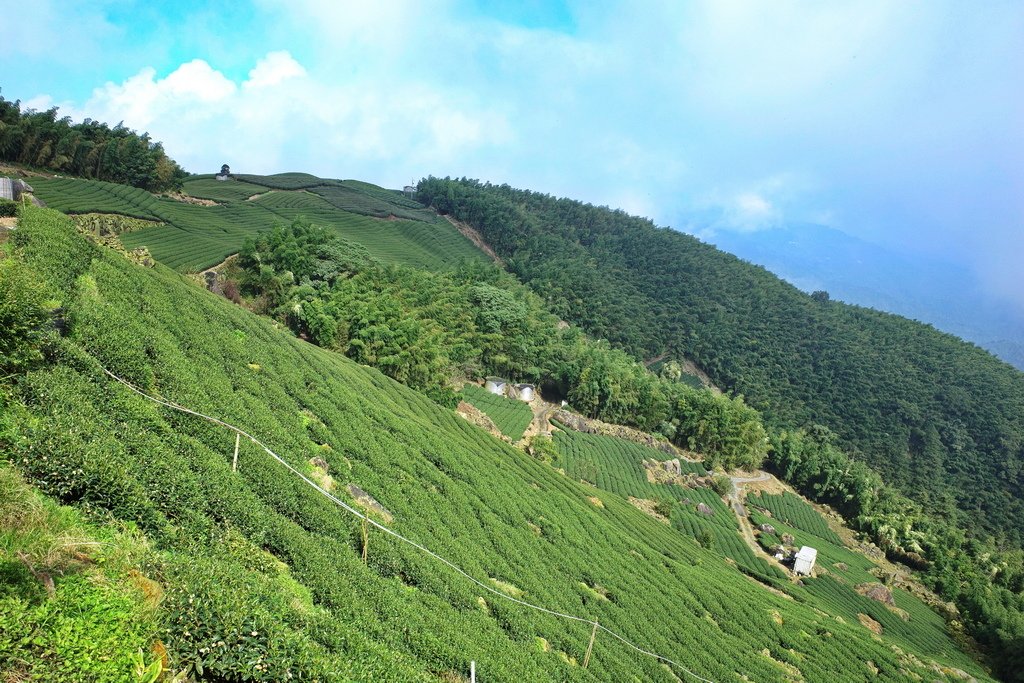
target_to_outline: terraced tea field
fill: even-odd
[[[859,623],[862,615],[868,616],[881,627],[883,633],[938,657],[948,648],[944,620],[916,596],[900,588],[890,588],[895,605],[890,606],[861,594],[856,587],[879,584],[878,567],[863,555],[845,547],[817,512],[797,496],[788,493],[781,495],[762,494],[762,498],[778,503],[786,498],[777,509],[799,511],[800,528],[753,511],[750,516],[755,525],[769,523],[777,530],[775,535],[761,533],[760,541],[767,546],[777,544],[783,534],[793,535],[796,546],[810,545],[818,551],[814,577],[802,578],[803,590],[818,600],[834,616],[852,623]],[[823,525],[826,533],[819,535],[805,529],[815,527],[820,533]],[[748,494],[748,504],[755,505]]]
[[[245,174],[235,174],[233,178],[237,180],[262,186],[269,189],[290,190],[296,190],[309,188],[324,184],[325,180],[306,173],[289,172],[264,176]]]
[[[217,181],[214,176],[204,176],[190,179],[184,183],[184,192],[193,197],[222,202],[227,202],[245,200],[250,197],[269,191],[266,187],[238,180],[228,181]]]
[[[788,576],[776,566],[757,556],[740,534],[737,520],[732,510],[722,502],[720,497],[709,488],[692,489],[682,505],[673,506],[671,521],[673,527],[687,535],[696,539],[711,550],[731,559],[744,571],[788,593],[792,593],[792,588],[784,582]],[[697,507],[701,502],[711,509],[710,513],[701,512]]]
[[[876,581],[878,579],[869,572],[877,566],[863,555],[844,546],[838,539],[834,542],[825,539],[761,514],[756,511],[751,511],[750,518],[755,528],[762,524],[768,524],[777,530],[775,534],[759,532],[759,541],[764,548],[771,548],[781,544],[781,538],[785,533],[793,536],[797,547],[805,545],[816,548],[818,552],[816,567],[832,573],[853,584]]]
[[[34,486],[118,529],[130,528],[153,549],[146,568],[167,596],[160,604],[161,640],[175,663],[223,680],[252,680],[252,661],[267,662],[264,680],[464,681],[471,660],[486,681],[694,681],[780,683],[797,680],[843,683],[961,680],[951,665],[984,682],[991,679],[943,632],[940,620],[900,593],[895,598],[910,620],[874,611],[885,630],[878,637],[857,621],[857,610],[872,609],[829,582],[786,583],[789,597],[741,574],[727,559],[632,506],[620,495],[588,486],[475,427],[418,393],[336,353],[307,344],[263,318],[191,284],[167,267],[141,268],[116,252],[88,242],[59,212],[27,207],[10,239],[18,265],[64,306],[72,325],[38,366],[5,385],[7,449],[3,454]],[[375,527],[365,536],[357,520],[251,444],[243,444],[237,470],[232,467],[233,434],[222,427],[144,399],[106,376],[104,368],[149,392],[245,429],[273,448],[295,470],[314,477],[314,458],[327,464],[337,497],[355,505],[353,484],[387,508],[386,528],[417,543],[411,546]],[[558,443],[578,466],[600,466],[617,486],[631,487],[643,457],[665,458],[660,452],[583,435],[560,434]],[[2,626],[34,611],[5,592],[0,598]],[[73,624],[78,614],[43,596],[59,624]],[[630,643],[599,630],[587,668],[583,668],[594,619]],[[713,525],[730,513],[711,498]],[[502,597],[497,592],[542,607],[543,612]],[[57,575],[58,592],[72,584]],[[81,680],[49,675],[38,680]]]
[[[563,469],[570,478],[588,482],[600,488],[622,496],[658,500],[665,498],[680,500],[691,496],[692,490],[681,486],[657,484],[648,481],[642,462],[651,459],[661,461],[669,459],[668,454],[639,444],[607,436],[582,433],[567,429],[562,429],[554,433],[554,439],[560,458],[553,464]],[[703,475],[707,472],[700,463],[681,461],[682,472]]]
[[[667,455],[639,445],[608,437],[563,430],[556,433],[555,439],[560,455],[554,466],[564,468],[567,476],[593,483],[599,488],[625,496],[675,501],[671,508],[671,527],[696,540],[707,549],[734,563],[736,569],[794,598],[826,612],[839,622],[861,625],[861,614],[871,618],[902,648],[922,650],[955,666],[959,658],[949,647],[944,620],[917,597],[901,589],[892,589],[896,604],[894,609],[856,592],[857,585],[877,583],[879,579],[869,571],[877,567],[863,555],[847,548],[819,514],[798,496],[788,493],[781,495],[747,495],[748,506],[772,510],[775,517],[770,518],[753,508],[750,514],[752,524],[771,523],[776,529],[776,535],[760,534],[766,548],[778,544],[783,534],[793,534],[797,546],[808,545],[818,549],[818,576],[794,584],[790,573],[769,562],[749,547],[738,532],[738,522],[733,512],[714,491],[706,488],[687,489],[676,485],[655,484],[647,481],[641,463],[646,458],[665,459]],[[696,463],[685,463],[693,472],[704,473]],[[698,504],[706,505],[707,512],[698,511]],[[792,526],[779,519],[792,520]]]
[[[157,197],[143,190],[125,185],[92,180],[84,180],[72,178],[34,178],[33,187],[37,196],[45,201],[49,207],[67,213],[116,213],[144,219],[157,220],[152,208],[159,201]]]
[[[799,497],[789,492],[781,494],[770,494],[758,492],[752,492],[747,496],[746,501],[749,506],[758,507],[768,510],[774,519],[789,525],[797,529],[808,532],[833,544],[842,545],[841,540],[828,526],[824,519],[807,503]]]
[[[248,236],[302,216],[318,224],[334,228],[341,235],[364,246],[370,254],[384,262],[438,270],[455,266],[464,261],[485,258],[475,246],[452,226],[403,195],[364,183],[321,179],[305,174],[283,174],[276,176],[237,176],[243,180],[216,181],[212,176],[195,176],[184,183],[185,194],[218,202],[216,206],[205,206],[152,195],[142,190],[105,182],[67,178],[38,178],[33,183],[37,195],[51,207],[67,213],[113,213],[162,222],[162,225],[121,236],[127,248],[146,246],[157,260],[179,271],[194,272],[213,266],[239,250]]]
[[[592,483],[598,487],[622,496],[657,501],[675,500],[671,508],[671,523],[674,528],[695,539],[705,539],[711,549],[731,559],[751,573],[771,579],[785,579],[781,571],[756,556],[739,533],[738,523],[733,513],[717,493],[708,488],[689,488],[675,484],[658,484],[648,480],[642,463],[646,460],[666,460],[668,454],[631,442],[606,436],[562,430],[555,433],[555,442],[561,457],[553,464],[565,470],[567,476]],[[682,472],[703,475],[707,472],[700,463],[681,461]],[[702,512],[697,509],[702,503],[709,512]]]
[[[495,424],[502,433],[514,441],[520,440],[533,418],[532,412],[526,403],[494,394],[476,385],[468,385],[463,388],[462,393],[466,401],[486,414]]]

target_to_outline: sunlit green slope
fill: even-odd
[[[558,457],[554,464],[564,469],[569,477],[593,483],[602,490],[657,503],[657,512],[671,518],[672,527],[735,564],[737,569],[837,619],[859,624],[862,614],[879,623],[886,638],[908,650],[942,659],[952,647],[942,618],[916,596],[898,588],[892,590],[894,604],[888,606],[857,591],[880,584],[877,564],[848,548],[812,507],[795,495],[750,495],[741,511],[749,512],[751,525],[772,524],[776,534],[757,532],[759,545],[768,550],[780,544],[783,534],[792,534],[795,547],[807,545],[818,551],[815,575],[793,582],[788,571],[766,561],[767,554],[753,550],[740,533],[736,514],[711,488],[688,488],[672,482],[658,483],[649,482],[642,462],[664,460],[667,456],[663,452],[608,436],[579,433],[567,430],[555,434]],[[697,463],[681,462],[682,472],[704,473]]]
[[[533,418],[530,408],[524,403],[518,400],[496,395],[476,385],[468,385],[462,389],[463,398],[469,403],[485,413],[494,423],[501,432],[513,441],[519,441]]]
[[[596,680],[695,680],[599,631],[587,670],[582,665],[592,625],[528,609],[484,590],[423,553],[371,529],[365,564],[359,523],[251,445],[242,445],[237,473],[232,471],[233,434],[220,427],[148,402],[105,376],[102,366],[147,391],[231,422],[259,437],[296,467],[321,479],[309,460],[325,460],[339,497],[352,501],[347,485],[358,485],[389,511],[387,526],[448,558],[485,584],[546,608],[591,619],[713,681],[830,681],[954,679],[946,665],[988,678],[931,622],[926,644],[904,634],[875,636],[858,623],[837,620],[824,603],[798,590],[788,597],[770,591],[678,530],[639,511],[620,496],[586,486],[498,440],[379,373],[298,340],[274,324],[191,285],[168,267],[143,268],[76,235],[66,218],[55,211],[27,208],[11,241],[20,274],[62,305],[67,337],[48,333],[42,360],[3,379],[0,451],[42,491],[88,511],[99,524],[130,522],[145,534],[153,553],[142,569],[164,589],[155,638],[166,646],[170,664],[219,681],[244,680],[411,680],[465,676],[474,660],[481,681]],[[0,644],[10,631],[7,612],[0,612]]]
[[[211,267],[239,250],[245,239],[255,233],[303,216],[318,224],[334,228],[341,235],[360,244],[381,261],[434,269],[456,265],[462,261],[484,258],[479,250],[450,224],[403,195],[367,183],[321,179],[305,174],[281,174],[273,176],[243,176],[227,181],[217,181],[211,176],[194,176],[183,184],[185,195],[217,204],[189,203],[120,184],[71,178],[39,178],[32,181],[37,195],[51,207],[69,213],[113,213],[162,222],[157,226],[122,235],[122,242],[129,248],[146,246],[157,260],[180,271],[195,271]]]

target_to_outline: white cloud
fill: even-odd
[[[800,221],[813,217],[832,216],[828,210],[814,210],[814,195],[820,188],[808,178],[796,173],[786,172],[771,175],[756,181],[729,188],[716,188],[695,202],[695,210],[688,218],[685,230],[705,239],[713,240],[716,234],[723,231],[750,232],[780,227],[788,221]]]
[[[961,260],[1015,274],[1014,266],[984,257],[1019,252],[1023,98],[1018,42],[1024,19],[1019,3],[988,3],[979,8],[945,0],[924,4],[895,4],[884,0],[753,3],[738,1],[572,3],[573,26],[566,31],[518,27],[487,16],[486,2],[472,10],[462,1],[259,0],[244,12],[252,20],[202,54],[207,59],[168,70],[166,56],[181,48],[179,41],[149,41],[145,59],[121,44],[133,34],[127,24],[107,24],[103,0],[68,11],[50,0],[38,0],[29,38],[13,32],[14,56],[57,55],[102,68],[98,45],[121,61],[164,66],[119,77],[73,113],[147,130],[192,171],[217,169],[223,163],[254,172],[301,170],[399,185],[427,174],[464,175],[634,210],[663,224],[698,223],[705,229],[756,230],[785,222],[822,221],[871,240],[948,251]],[[1015,285],[1010,276],[999,281],[1006,290]],[[170,20],[166,36],[181,28]]]
[[[256,66],[249,72],[248,79],[243,85],[250,88],[274,86],[288,79],[306,76],[306,70],[286,51],[276,51],[269,53],[263,58],[258,61]]]
[[[237,93],[238,86],[202,60],[196,59],[182,65],[163,79],[158,78],[155,70],[148,66],[121,83],[110,82],[93,91],[92,97],[79,111],[73,107],[77,114],[112,123],[122,121],[129,127],[141,130],[150,130],[156,139],[169,140],[174,139],[171,128],[183,131],[183,124],[201,121],[215,116],[226,101]]]
[[[765,197],[762,191],[744,191],[733,196],[723,207],[723,214],[722,218],[715,227],[743,232],[749,232],[777,227],[781,222],[784,215],[777,205]]]
[[[245,80],[237,84],[202,59],[183,64],[162,79],[149,66],[121,83],[106,83],[82,107],[74,107],[71,115],[115,122],[149,132],[154,139],[161,140],[172,155],[192,172],[210,171],[226,161],[238,172],[272,173],[287,170],[301,170],[333,176],[349,174],[392,184],[423,174],[423,169],[476,149],[507,142],[512,132],[503,115],[473,102],[457,102],[443,92],[421,84],[398,89],[383,81],[375,87],[364,82],[328,84],[311,79],[305,68],[286,51],[272,51],[257,61]]]
[[[220,101],[232,95],[237,89],[235,84],[202,60],[196,59],[181,66],[162,81],[153,82],[153,70],[148,70],[147,75],[150,82],[146,84],[146,88],[156,92],[159,96],[179,101],[197,101],[207,103]]]
[[[749,192],[743,193],[736,197],[735,205],[737,210],[740,215],[754,220],[762,220],[774,214],[772,204],[756,193]]]
[[[23,101],[21,104],[23,110],[29,110],[44,111],[54,106],[53,98],[48,95],[38,95]]]

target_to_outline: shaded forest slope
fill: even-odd
[[[742,394],[776,427],[827,426],[839,434],[843,445],[934,511],[971,527],[997,533],[1019,546],[1024,525],[1024,375],[975,346],[908,319],[804,294],[763,269],[744,262],[694,238],[619,211],[477,181],[429,178],[419,183],[418,199],[474,227],[506,262],[508,267],[549,301],[554,313],[643,359],[666,353],[695,361],[721,387]]]

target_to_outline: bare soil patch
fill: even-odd
[[[456,412],[459,416],[473,424],[488,432],[494,436],[505,441],[510,441],[497,427],[493,421],[484,413],[474,406],[465,401],[461,401],[456,408]]]
[[[650,434],[633,428],[604,422],[557,408],[550,417],[569,428],[580,432],[615,437],[650,447],[679,458],[691,461],[698,461],[702,460],[696,454],[680,449],[666,440],[656,438]]]
[[[792,490],[772,475],[769,479],[758,481],[744,482],[742,486],[748,494],[753,491],[763,492],[770,494],[781,494]]]
[[[714,392],[718,394],[722,393],[720,389],[715,385],[709,376],[692,361],[688,359],[684,359],[681,363],[682,368],[685,373],[695,376],[699,379],[704,386],[709,388]]]
[[[0,163],[0,174],[14,177],[18,176],[25,177],[58,177],[54,175],[56,174],[30,170],[19,166]]]
[[[550,421],[550,417],[553,412],[558,409],[557,405],[548,402],[535,395],[534,399],[527,404],[530,408],[533,414],[533,418],[524,433],[521,442],[525,444],[537,436],[551,437],[552,427]]]
[[[665,524],[669,524],[671,520],[656,511],[657,502],[653,500],[636,498],[629,495],[628,500],[633,506],[652,517]]]
[[[498,265],[504,267],[503,262],[493,249],[489,246],[477,230],[465,223],[457,220],[449,216],[444,216],[458,231],[469,239],[482,251],[486,254]]]
[[[194,197],[178,192],[167,192],[163,196],[173,200],[188,204],[204,206],[214,206],[218,205],[218,202],[211,200]]]
[[[881,635],[883,631],[882,625],[866,614],[858,613],[858,619],[863,626],[877,635]]]

